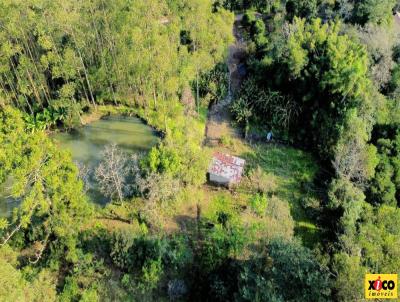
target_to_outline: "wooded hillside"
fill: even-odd
[[[0,210],[0,301],[11,301],[364,301],[364,274],[400,273],[400,52],[400,4],[393,0],[70,0],[2,0],[0,4],[0,209],[12,209],[8,212]],[[103,139],[91,139],[100,149],[92,166],[77,162],[73,151],[63,147],[55,137],[62,132],[81,149],[82,128],[106,116],[129,117],[147,129],[155,142],[142,153],[112,142],[121,132],[132,137],[143,133],[121,129],[110,129],[110,145]],[[240,175],[234,175],[238,182],[228,187],[219,186],[208,178],[213,158],[234,158],[241,161]],[[95,200],[100,194],[106,203]]]

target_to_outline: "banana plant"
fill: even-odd
[[[40,112],[35,113],[37,114],[31,115],[26,115],[25,118],[26,128],[27,130],[32,132],[33,133],[37,131],[43,131],[47,129],[56,123],[58,119],[58,117],[54,115],[52,110],[47,108]]]
[[[26,128],[27,130],[32,132],[33,133],[37,131],[42,131],[46,130],[47,126],[46,122],[40,118],[37,117],[37,114],[36,116],[32,115],[26,115],[25,118]]]

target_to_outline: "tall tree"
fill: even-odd
[[[5,245],[17,235],[22,232],[31,232],[25,245],[33,247],[34,253],[30,258],[30,262],[37,263],[44,254],[65,258],[70,261],[76,261],[76,250],[77,238],[80,228],[90,213],[90,208],[82,189],[82,184],[78,177],[78,170],[67,153],[59,151],[57,147],[50,141],[44,133],[38,132],[33,134],[25,132],[25,126],[21,114],[17,111],[8,107],[0,108],[0,142],[2,146],[0,153],[0,183],[10,179],[12,184],[11,190],[13,198],[21,203],[10,219],[1,221],[1,231],[2,239],[0,244]]]

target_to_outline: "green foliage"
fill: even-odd
[[[156,238],[155,239],[149,238],[136,238],[130,250],[131,264],[130,270],[134,270],[136,266],[136,268],[142,268],[142,272],[147,266],[148,269],[151,264],[152,261],[161,260],[162,257],[167,247],[167,242],[164,240]]]
[[[315,151],[328,173],[322,175],[321,182],[329,183],[324,210],[331,220],[326,227],[339,238],[340,246],[335,259],[339,273],[336,282],[339,300],[358,300],[360,296],[353,294],[345,298],[352,288],[359,288],[355,279],[366,271],[379,268],[370,266],[374,262],[363,251],[369,247],[366,241],[358,242],[367,235],[358,233],[369,225],[364,219],[365,199],[374,204],[397,206],[398,202],[398,159],[396,129],[397,111],[393,102],[387,100],[377,89],[396,98],[397,80],[396,67],[392,73],[392,79],[387,87],[392,62],[390,47],[374,48],[371,42],[373,29],[359,29],[360,42],[367,45],[366,49],[351,37],[343,34],[341,22],[325,22],[308,17],[324,13],[324,21],[339,13],[346,19],[363,24],[367,22],[390,25],[392,1],[357,1],[354,10],[344,7],[344,0],[329,12],[320,3],[296,1],[287,1],[286,5],[287,13],[284,17],[294,21],[282,30],[277,25],[282,18],[277,11],[263,18],[269,41],[264,49],[256,47],[258,38],[256,34],[261,27],[252,27],[256,22],[255,14],[248,14],[243,18],[247,33],[249,56],[247,60],[250,76],[244,83],[233,108],[234,116],[239,117],[243,127],[252,122],[260,127],[271,128],[280,136],[287,131],[291,140]],[[255,277],[254,283],[266,293],[264,297],[257,291],[248,299],[289,300],[275,293],[272,283],[260,285],[261,281]],[[306,213],[293,204],[291,210],[296,222]],[[312,194],[306,198],[321,211],[318,200]],[[294,114],[285,121],[280,114],[289,108]],[[302,220],[296,227],[300,229],[309,224]],[[390,125],[372,127],[376,121]],[[301,12],[302,4],[306,5],[309,12]],[[380,259],[386,264],[393,263],[388,259]],[[304,19],[297,18],[303,13],[308,16]],[[370,74],[374,77],[375,86],[371,83]],[[386,28],[382,27],[375,30],[385,32]],[[263,156],[264,161],[272,163]],[[350,280],[345,286],[347,276]]]
[[[29,233],[24,245],[29,246],[38,241],[42,244],[37,254],[37,262],[41,257],[44,251],[57,258],[63,258],[73,262],[77,260],[76,248],[77,238],[80,228],[91,213],[91,209],[83,192],[81,182],[78,178],[78,172],[69,155],[58,150],[43,133],[37,133],[31,134],[24,131],[24,123],[20,113],[8,107],[0,109],[0,140],[2,147],[0,154],[0,182],[4,182],[10,176],[12,180],[11,192],[14,198],[20,200],[20,206],[16,209],[7,229],[11,236],[8,237],[4,229],[2,234],[5,241],[12,239],[12,235],[20,231]],[[54,246],[52,242],[58,242]]]
[[[366,121],[359,117],[356,110],[349,110],[346,114],[343,127],[343,132],[340,134],[340,138],[336,145],[333,165],[335,169],[336,174],[353,182],[359,184],[371,179],[375,172],[375,168],[378,162],[376,146],[367,143],[369,138],[369,130]]]
[[[234,102],[231,109],[238,123],[248,123],[249,119],[253,118],[255,122],[263,121],[265,129],[273,129],[276,133],[283,134],[287,134],[291,125],[295,122],[299,112],[298,106],[290,96],[283,95],[278,91],[273,91],[269,89],[266,91],[261,88],[257,83],[255,78],[249,77],[243,84],[239,93],[239,97]]]
[[[396,4],[396,0],[362,0],[356,2],[355,7],[354,14],[355,20],[361,24],[365,24],[365,23],[369,22],[377,24],[390,24],[392,21],[392,11]]]
[[[227,95],[228,91],[228,78],[229,72],[225,64],[219,63],[210,71],[206,73],[201,74],[199,82],[199,94],[202,99],[203,106],[207,106],[211,103],[215,103],[223,99]]]
[[[27,130],[33,132],[37,131],[41,131],[49,129],[55,126],[59,123],[63,123],[67,129],[71,129],[80,125],[80,119],[81,109],[78,104],[63,104],[62,100],[58,100],[53,102],[49,108],[45,108],[40,113],[40,111],[33,114],[26,114],[24,118],[26,125]]]
[[[98,292],[98,282],[104,275],[104,269],[102,263],[95,262],[92,255],[87,254],[83,255],[78,264],[77,263],[74,267],[72,275],[66,277],[63,289],[59,296],[59,301],[67,302],[72,301],[81,301],[92,302],[101,301]]]
[[[301,205],[301,201],[305,194],[317,197],[313,190],[308,191],[308,187],[312,188],[314,179],[318,170],[318,166],[310,155],[300,150],[289,147],[274,145],[261,145],[243,156],[246,160],[246,165],[249,170],[250,184],[245,179],[243,185],[252,193],[263,193],[268,195],[268,206],[267,210],[268,220],[267,227],[263,227],[268,238],[279,236],[286,238],[292,238],[293,231],[303,239],[306,244],[314,245],[318,239],[319,230],[314,220]]]
[[[376,168],[375,176],[373,179],[367,195],[370,202],[374,204],[381,204],[383,203],[395,206],[399,204],[400,180],[400,162],[399,158],[400,154],[400,134],[398,125],[394,124],[388,125],[377,125],[374,132],[376,136],[374,140],[378,150],[378,154],[379,162]]]
[[[13,266],[3,259],[1,259],[0,262],[1,271],[2,271],[0,282],[1,286],[0,296],[2,300],[10,299],[14,301],[21,301],[25,295],[25,285],[26,285],[25,281],[22,277],[20,272]]]
[[[243,15],[242,23],[244,27],[248,28],[256,21],[256,17],[253,11],[246,11]]]
[[[366,51],[347,36],[340,33],[341,24],[331,22],[323,24],[320,19],[314,19],[308,20],[295,17],[293,23],[289,25],[287,39],[281,32],[274,33],[272,44],[265,55],[256,51],[249,60],[253,77],[247,80],[244,84],[236,106],[242,110],[233,110],[241,121],[246,121],[250,117],[259,124],[265,124],[282,132],[288,131],[291,136],[304,145],[310,146],[324,158],[333,158],[336,146],[342,134],[348,131],[345,125],[349,110],[356,109],[357,117],[366,123],[363,131],[368,131],[371,126],[371,118],[373,107],[372,98],[373,94],[368,76],[368,57]]]
[[[160,173],[167,173],[175,176],[179,169],[181,169],[179,157],[176,151],[172,149],[166,147],[166,146],[162,144],[157,147],[153,147],[149,154],[147,158],[147,164],[149,167],[151,172]]]
[[[204,213],[205,217],[210,220],[214,223],[219,223],[226,227],[229,225],[236,225],[238,221],[238,214],[231,199],[227,195],[220,194],[214,198],[212,203],[207,209]],[[226,219],[222,219],[223,216]]]
[[[328,207],[331,209],[339,209],[342,214],[340,220],[340,226],[341,230],[339,231],[351,234],[351,233],[355,232],[356,223],[359,218],[362,211],[365,196],[361,190],[353,185],[350,181],[343,179],[334,179],[330,185],[328,192],[329,201],[328,202]]]
[[[296,16],[302,18],[312,18],[317,16],[317,0],[287,0],[286,3],[287,18],[291,21]]]
[[[53,2],[30,0],[23,3],[2,2],[0,8],[0,20],[3,25],[0,37],[2,58],[0,63],[1,95],[5,97],[5,101],[31,114],[35,118],[31,122],[32,129],[41,129],[51,126],[56,119],[69,128],[78,124],[82,108],[89,106],[96,107],[96,103],[122,103],[147,108],[152,101],[157,108],[159,101],[169,102],[176,100],[182,89],[192,82],[198,74],[205,73],[224,58],[226,48],[232,39],[231,28],[233,15],[222,9],[215,11],[211,0],[203,1],[161,1],[128,3],[124,1],[115,1],[109,4],[99,0],[88,3],[69,1],[63,6],[64,1]],[[47,119],[46,109],[58,111],[62,109],[62,114],[49,116],[51,120]],[[186,31],[189,43],[181,43],[180,34]]]
[[[236,225],[230,225],[228,228],[224,227],[223,224],[217,226],[212,230],[206,233],[206,239],[201,244],[194,260],[200,268],[202,274],[207,274],[223,265],[230,257],[234,257],[240,255],[247,241],[245,230]]]
[[[370,272],[366,268],[361,265],[361,257],[353,255],[349,255],[345,253],[339,253],[334,256],[333,262],[334,264],[334,270],[338,275],[338,276],[335,282],[335,287],[338,291],[337,295],[339,300],[346,302],[361,300],[365,297],[364,292],[364,285],[359,283],[361,279],[365,278],[365,274]]]
[[[278,9],[281,5],[281,1],[277,0],[216,0],[214,6],[217,8],[224,7],[227,9],[234,11],[240,11],[250,9],[255,9],[258,11],[268,13],[273,10],[274,10]]]
[[[189,243],[189,239],[185,236],[176,235],[169,239],[168,248],[163,258],[163,261],[168,269],[178,273],[182,271],[193,259],[193,254],[190,248]]]
[[[191,253],[187,248],[187,242],[185,237],[176,236],[169,239],[146,236],[138,236],[133,234],[128,230],[122,230],[114,233],[111,243],[111,257],[114,263],[124,271],[132,273],[139,272],[150,268],[152,261],[161,261],[170,268],[178,272],[183,265],[191,259]]]
[[[85,290],[81,297],[80,301],[85,302],[89,302],[100,301],[99,295],[98,295],[97,291],[93,289]]]
[[[384,203],[392,205],[397,205],[396,194],[397,189],[396,186],[393,182],[394,174],[394,170],[392,165],[387,157],[382,157],[379,164],[377,168],[376,174],[374,178],[374,181],[370,189],[371,194],[370,199],[372,203]]]
[[[239,98],[234,101],[231,106],[231,110],[235,117],[237,123],[241,124],[245,127],[245,131],[247,134],[249,120],[252,114],[252,110],[250,109],[250,105],[247,100],[243,98]]]
[[[339,34],[339,24],[323,25],[319,19],[313,20],[312,24],[305,24],[304,20],[295,19],[293,27],[294,33],[289,39],[288,44],[289,58],[287,62],[289,69],[294,77],[298,77],[310,80],[308,85],[312,83],[314,75],[310,75],[313,71],[319,69],[320,64],[328,64],[320,76],[320,82],[316,84],[318,89],[313,96],[306,92],[301,93],[304,103],[322,94],[330,96],[330,103],[319,103],[315,109],[317,113],[313,113],[314,109],[308,107],[310,117],[312,132],[317,135],[314,139],[318,144],[319,153],[324,150],[330,153],[329,149],[338,137],[337,129],[339,128],[347,110],[355,106],[366,107],[370,101],[365,93],[369,84],[367,77],[367,57],[365,51],[347,37]],[[317,55],[311,52],[316,48],[321,55]],[[358,104],[360,96],[365,103]],[[305,73],[301,74],[302,69]],[[302,110],[304,115],[304,106]]]
[[[266,27],[262,19],[258,17],[256,17],[256,14],[252,11],[245,11],[247,12],[243,15],[243,19],[242,23],[250,39],[254,41],[254,44],[256,48],[259,52],[263,52],[264,50],[267,46],[268,40],[266,36]]]
[[[265,233],[267,239],[280,238],[290,240],[293,238],[295,229],[295,222],[292,216],[291,211],[289,204],[285,201],[283,201],[278,198],[274,196],[268,199],[265,217],[266,221],[265,228],[266,228]],[[311,228],[303,233],[305,234],[300,233],[304,242],[307,237],[307,231],[309,232],[313,230],[312,226]],[[315,237],[310,239],[315,240]],[[303,225],[309,225],[309,223]],[[313,244],[313,242],[310,243]]]
[[[0,268],[2,273],[0,277],[0,300],[5,301],[32,301],[37,302],[41,301],[46,302],[56,301],[56,294],[54,277],[49,271],[45,270],[37,274],[34,274],[28,278],[22,271],[17,268],[19,264],[17,260],[17,253],[7,246],[0,247]]]
[[[234,143],[232,137],[229,135],[222,135],[220,139],[220,143],[221,145],[229,148],[230,147],[234,147]]]
[[[248,180],[248,185],[254,190],[258,193],[264,194],[273,193],[276,191],[277,187],[277,180],[275,176],[271,173],[268,173],[264,172],[260,165],[257,165],[257,167],[249,173]]]
[[[141,276],[140,282],[138,286],[140,291],[144,292],[145,293],[156,288],[160,279],[162,272],[162,266],[161,261],[159,258],[158,260],[154,260],[150,261],[143,266],[142,269],[142,278]]]
[[[290,242],[279,240],[272,240],[268,245],[262,258],[253,258],[243,269],[239,279],[239,292],[237,301],[328,301],[330,293],[330,281],[327,275],[327,268],[320,265],[315,259],[314,255],[306,248],[296,241]]]
[[[142,235],[135,235],[128,231],[121,230],[114,233],[111,244],[111,258],[114,264],[126,273],[123,277],[121,282],[126,289],[131,292],[145,295],[159,287],[166,274],[178,275],[182,274],[182,270],[192,261],[192,253],[189,247],[187,240],[184,236],[174,236],[170,238],[153,237]]]
[[[114,264],[121,268],[125,268],[125,269],[129,268],[131,264],[129,256],[129,250],[133,244],[134,240],[134,236],[127,231],[121,231],[114,234],[111,243],[111,252],[110,256],[112,257]]]
[[[111,244],[111,257],[115,265],[128,274],[125,274],[122,280],[124,287],[133,292],[146,293],[158,287],[159,282],[161,277],[164,273],[164,269],[163,256],[167,253],[168,243],[165,239],[153,238],[142,236],[136,236],[130,232],[126,231],[120,231],[115,233]]]
[[[400,238],[400,228],[396,222],[400,216],[400,209],[396,207],[386,206],[385,205],[376,209],[366,208],[363,217],[363,222],[360,226],[357,240],[364,251],[363,259],[363,263],[369,267],[372,271],[376,272],[380,270],[391,271],[397,272],[399,269],[399,251],[395,248]]]
[[[231,105],[231,111],[233,114],[237,123],[241,126],[244,127],[244,135],[246,138],[249,131],[250,124],[249,126],[249,120],[253,113],[250,107],[251,106],[246,99],[241,97],[241,98],[236,99]]]
[[[230,258],[234,258],[241,254],[250,239],[250,233],[240,222],[237,210],[231,200],[226,196],[220,195],[215,198],[210,206],[204,214],[205,221],[209,221],[213,226],[210,230],[206,223],[202,229],[201,233],[204,238],[200,243],[194,260],[198,266],[201,274],[207,274],[217,269],[222,265]]]
[[[258,193],[251,197],[250,202],[250,206],[253,212],[262,217],[266,214],[267,207],[268,205],[267,198],[264,194],[260,194]]]
[[[206,181],[206,173],[208,166],[208,152],[202,147],[204,131],[204,124],[196,119],[185,115],[183,106],[177,102],[170,104],[175,106],[170,112],[167,120],[162,121],[163,114],[156,110],[147,111],[141,110],[137,112],[140,116],[146,119],[150,124],[158,129],[166,129],[165,136],[163,142],[151,150],[143,162],[143,168],[149,172],[163,173],[167,174],[186,185],[188,184],[201,185]]]
[[[394,91],[398,88],[400,87],[400,66],[398,63],[393,69],[392,71],[391,80],[389,84],[390,87],[392,91]]]
[[[338,275],[336,282],[336,287],[338,291],[338,297],[344,301],[354,301],[363,297],[362,292],[363,288],[359,281],[365,273],[377,273],[381,271],[390,271],[396,273],[399,271],[399,251],[395,247],[398,243],[400,239],[400,230],[396,222],[399,218],[400,212],[399,208],[383,205],[378,208],[374,208],[368,204],[364,204],[363,213],[361,219],[357,225],[357,233],[341,237],[341,242],[344,247],[342,252],[335,255],[334,268]],[[363,250],[362,256],[358,251]]]

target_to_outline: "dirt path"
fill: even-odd
[[[210,146],[215,146],[219,144],[221,137],[227,136],[238,137],[239,135],[238,131],[231,126],[231,117],[229,111],[229,106],[232,100],[232,96],[240,87],[242,77],[239,71],[238,66],[244,61],[245,55],[245,46],[240,31],[240,24],[243,16],[241,14],[236,16],[233,28],[233,33],[235,37],[235,43],[230,46],[227,61],[227,63],[230,75],[230,88],[227,97],[212,106],[208,114],[208,119],[206,127],[206,134],[205,143]]]

